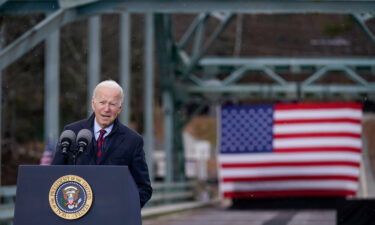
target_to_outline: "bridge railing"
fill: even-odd
[[[196,184],[193,182],[181,182],[179,183],[155,183],[152,185],[154,190],[152,197],[148,203],[147,202],[146,208],[155,207],[175,203],[186,202],[194,200],[196,196]],[[16,195],[16,186],[2,186],[0,189],[0,225],[12,225],[13,223],[14,212]]]
[[[3,186],[1,187],[0,188],[0,225],[11,225],[13,220],[14,214],[15,201],[16,193],[16,186]]]
[[[151,186],[153,186],[153,194],[150,200],[147,204],[146,207],[150,207],[159,205],[163,205],[172,203],[188,201],[194,200],[194,199],[196,195],[196,188],[195,190],[196,185],[195,182],[180,182],[176,183],[155,183]]]

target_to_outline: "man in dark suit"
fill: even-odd
[[[93,134],[93,139],[85,152],[78,157],[76,163],[78,165],[124,165],[128,166],[138,188],[139,192],[141,208],[151,197],[152,193],[152,189],[149,176],[148,169],[145,159],[145,154],[143,148],[143,140],[140,135],[126,126],[119,122],[118,117],[121,111],[124,96],[122,88],[115,81],[107,80],[98,84],[94,90],[92,101],[92,108],[94,112],[88,119],[75,122],[65,126],[64,130],[71,130],[77,135],[80,130],[85,129],[89,129]],[[57,146],[57,150],[54,157],[52,164],[57,165],[69,165],[73,164],[73,153],[68,151],[67,155],[63,155],[59,150],[61,146]],[[71,146],[72,149],[76,149],[76,146]]]

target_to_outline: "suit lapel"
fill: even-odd
[[[105,138],[108,139],[104,141],[109,141],[109,143],[105,149],[105,152],[104,150],[103,155],[99,163],[100,164],[101,164],[106,161],[110,154],[114,151],[115,147],[118,144],[114,143],[118,141],[115,137],[114,139],[112,134],[111,138]]]
[[[109,142],[103,153],[103,155],[99,164],[101,164],[107,160],[107,159],[111,154],[118,146],[121,142],[122,144],[122,138],[120,138],[119,134],[118,125],[119,127],[117,118],[114,123],[113,129],[112,129],[111,133],[107,136],[105,141],[109,141]]]
[[[96,163],[96,150],[95,145],[96,147],[96,141],[93,128],[94,120],[95,116],[93,112],[92,114],[83,124],[83,128],[81,129],[88,129],[92,132],[93,136],[90,144],[87,148],[85,153],[84,153],[88,164],[91,165],[95,165]]]

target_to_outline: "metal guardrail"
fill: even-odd
[[[4,186],[0,187],[0,225],[9,225],[13,224],[14,211],[16,194],[16,186]]]
[[[153,194],[150,200],[147,204],[146,207],[169,204],[170,203],[182,202],[192,200],[195,198],[196,194],[196,189],[195,191],[196,184],[193,182],[181,182],[177,183],[155,183],[151,186],[153,186]]]

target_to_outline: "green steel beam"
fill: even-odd
[[[174,106],[172,98],[172,94],[171,91],[165,90],[162,94],[162,99],[164,115],[163,121],[164,123],[164,140],[165,160],[166,164],[165,169],[166,173],[165,174],[165,182],[168,183],[172,183],[174,177],[175,171],[173,168],[173,155],[176,153],[173,151],[174,145],[174,133],[175,135],[173,121],[174,110]]]
[[[102,0],[81,6],[80,13],[85,14],[119,13],[125,11],[132,13],[143,13],[147,12],[160,13],[198,13],[214,11],[237,13],[251,13],[255,14],[264,13],[270,14],[275,13],[338,13],[342,14],[359,13],[367,12],[371,13],[375,13],[375,2],[370,0],[366,1],[356,0],[326,0],[322,1],[310,0],[230,0]],[[5,13],[11,13],[50,12],[56,10],[60,7],[58,0],[31,1],[13,0],[9,0],[1,7],[0,12]]]
[[[131,66],[131,17],[129,13],[122,13],[120,16],[120,42],[119,46],[120,51],[119,64],[120,85],[123,86],[125,99],[123,105],[122,111],[120,115],[120,119],[124,124],[129,125],[131,120],[130,118],[131,112],[131,106],[130,102],[131,96]]]
[[[181,49],[185,47],[188,42],[193,35],[194,33],[201,25],[203,23],[209,18],[209,14],[205,13],[200,13],[195,19],[184,34],[181,38],[177,45]]]
[[[357,57],[347,58],[349,57],[341,58],[331,58],[327,57],[311,58],[303,58],[283,57],[285,58],[277,57],[254,57],[244,58],[222,57],[203,57],[199,62],[199,66],[232,66],[255,65],[265,65],[282,66],[287,65],[304,66],[313,65],[322,66],[335,65],[358,66],[375,66],[375,57]]]
[[[259,71],[264,72],[265,76],[266,75],[278,83],[282,85],[287,83],[286,81],[272,70],[271,69],[264,66],[244,66],[246,67],[242,67],[235,71],[226,78],[223,82],[224,85],[229,85],[234,83],[240,79],[245,75],[245,73],[251,70],[252,71]]]
[[[180,134],[182,133],[182,121],[181,110],[183,99],[179,94],[183,91],[176,86],[175,62],[176,62],[174,53],[173,36],[171,26],[172,23],[170,14],[157,14],[155,22],[157,31],[156,36],[157,50],[158,54],[159,70],[161,77],[162,100],[164,115],[164,139],[165,143],[164,147],[166,154],[166,174],[165,181],[167,184],[173,181],[181,181],[185,180],[184,164],[184,152],[182,146],[182,138]]]
[[[87,118],[91,115],[93,111],[91,102],[94,90],[96,86],[100,81],[101,75],[101,66],[102,62],[101,57],[102,59],[101,52],[101,16],[94,16],[88,19],[88,53],[87,76],[87,107]]]
[[[45,46],[45,55],[44,90],[44,138],[45,144],[53,146],[58,141],[59,125],[59,112],[60,106],[59,102],[60,96],[60,55],[60,30],[57,30],[48,35]]]
[[[0,70],[0,188],[2,185],[1,179],[2,175],[2,149],[3,139],[2,134],[3,128],[2,130],[3,124],[3,112],[4,108],[3,99],[3,72],[4,71]],[[5,41],[5,27],[4,25],[0,23],[0,52],[2,48]]]
[[[154,82],[155,78],[154,69],[154,37],[155,33],[154,18],[154,13],[145,13],[144,39],[145,44],[144,53],[144,64],[146,65],[144,71],[144,91],[145,89],[144,98],[144,146],[146,158],[146,161],[149,167],[150,179],[153,180],[154,176],[153,160],[152,157],[154,149],[154,113],[153,115],[155,102],[154,93]]]
[[[99,0],[58,0],[59,4],[61,8],[71,8],[76,7],[78,6],[87,4],[98,1]]]
[[[188,77],[188,79],[194,83],[199,86],[204,86],[204,83],[205,81],[198,77],[192,74],[189,74]]]
[[[19,38],[10,44],[0,51],[0,71],[6,67],[38,44],[55,31],[59,30],[60,27],[68,23],[73,21],[78,18],[75,9],[70,9],[68,10],[59,10],[55,12],[50,15],[45,19],[31,29],[25,33]]]
[[[30,0],[29,1],[25,0],[6,0],[4,4],[0,4],[0,14],[25,14],[40,13],[44,13],[48,14],[60,9],[60,8],[59,4],[57,0],[46,0],[42,1]]]
[[[313,74],[307,79],[303,82],[302,81],[302,85],[306,86],[311,84],[318,80],[318,79],[322,77],[328,72],[328,68],[327,67],[323,67],[321,68]]]
[[[155,14],[155,29],[159,31],[155,33],[155,39],[158,56],[157,58],[159,67],[159,72],[161,75],[161,81],[163,113],[164,117],[163,118],[164,130],[163,128],[164,136],[164,141],[165,159],[166,165],[164,182],[168,184],[172,183],[174,175],[173,163],[174,145],[173,139],[174,141],[173,118],[174,111],[173,96],[173,88],[174,76],[172,72],[172,56],[171,27],[171,21],[169,15],[161,14]]]
[[[302,90],[305,93],[331,93],[360,94],[375,93],[375,83],[371,83],[371,84],[365,86],[359,85],[322,85],[324,84],[316,85],[312,85],[303,87]]]
[[[285,85],[271,84],[263,84],[257,83],[246,85],[241,84],[224,86],[217,85],[205,86],[187,86],[187,91],[191,94],[213,93],[224,94],[243,94],[247,93],[251,94],[260,93],[297,93],[298,89],[298,84],[291,82]],[[314,85],[310,85],[301,87],[301,92],[306,94],[307,93],[345,93],[358,94],[375,93],[375,83],[372,83],[366,86],[358,85]]]
[[[201,50],[197,52],[193,55],[189,65],[187,65],[187,67],[185,71],[183,72],[186,74],[190,73],[197,65],[197,64],[204,54],[206,53],[213,43],[217,38],[229,24],[230,22],[234,17],[234,15],[232,14],[226,14],[225,17],[208,38],[208,39],[203,45]]]
[[[366,80],[352,69],[344,65],[327,65],[323,66],[319,65],[315,65],[316,68],[320,67],[316,72],[311,75],[304,81],[299,83],[294,81],[290,81],[286,80],[269,68],[275,66],[268,62],[267,66],[263,65],[246,65],[237,69],[222,81],[217,79],[205,80],[198,78],[190,73],[189,77],[192,81],[194,77],[195,85],[189,85],[188,88],[189,93],[221,93],[232,94],[249,93],[247,92],[253,93],[258,92],[262,93],[266,92],[269,93],[282,92],[287,93],[289,92],[299,94],[318,92],[332,92],[339,93],[343,92],[348,93],[375,93],[375,83]],[[327,75],[331,71],[341,71],[349,78],[355,82],[351,85],[333,84],[316,84],[315,82],[319,79]],[[235,83],[243,77],[246,76],[248,71],[262,71],[265,75],[270,77],[275,83],[254,83],[246,85]],[[313,62],[309,62],[309,64],[313,64]]]
[[[359,25],[360,27],[365,33],[373,43],[374,45],[375,43],[375,36],[371,30],[368,27],[366,23],[366,21],[368,18],[368,16],[367,15],[355,14],[353,15],[352,15],[355,20]]]
[[[278,83],[282,85],[287,83],[286,81],[272,70],[270,68],[264,67],[265,68],[260,68],[265,74]]]
[[[197,28],[195,34],[194,42],[193,47],[192,55],[195,56],[199,55],[201,51],[204,38],[205,30],[205,23],[200,23]]]
[[[4,4],[7,0],[0,0],[0,6]]]
[[[351,69],[345,66],[326,66],[321,68],[312,75],[301,84],[304,85],[309,85],[313,83],[319,79],[320,78],[327,74],[327,72],[332,71],[340,71],[344,72],[347,76],[358,84],[365,86],[367,86],[369,83],[359,75]]]
[[[232,0],[149,0],[117,0],[119,1],[104,0],[82,7],[81,13],[85,14],[89,14],[94,12],[99,13],[117,13],[124,10],[131,12],[138,13],[150,12],[159,13],[199,13],[213,11],[236,13],[254,13],[256,14],[263,13],[341,13],[345,14],[352,13],[375,12],[375,1],[341,0],[326,0],[322,1],[310,0]]]
[[[353,70],[347,67],[344,67],[343,70],[347,76],[357,83],[364,86],[367,86],[369,83],[359,75]]]
[[[190,74],[188,78],[193,78],[197,80],[194,85],[189,85],[187,89],[190,94],[205,93],[229,94],[260,93],[292,93],[299,96],[308,93],[349,93],[360,94],[375,93],[375,83],[365,79],[356,72],[350,67],[363,66],[375,67],[375,59],[371,58],[347,58],[343,59],[301,58],[249,58],[245,59],[219,58],[212,58],[210,59],[202,59],[200,63],[205,66],[233,66],[234,71],[222,81],[217,79],[211,80],[204,80]],[[294,81],[289,81],[284,79],[270,68],[281,65],[290,67],[310,65],[318,70],[311,75],[304,81],[299,83]],[[349,78],[355,82],[349,85],[335,84],[315,84],[317,80],[327,75],[332,71],[341,71]],[[275,83],[261,83],[241,84],[235,83],[246,75],[250,71],[261,71],[272,79]],[[374,71],[370,71],[371,75],[375,75]]]
[[[238,69],[233,72],[226,78],[221,82],[225,85],[230,85],[234,83],[243,77],[244,73],[245,73],[249,70],[248,67],[244,66],[246,67],[242,67]]]

